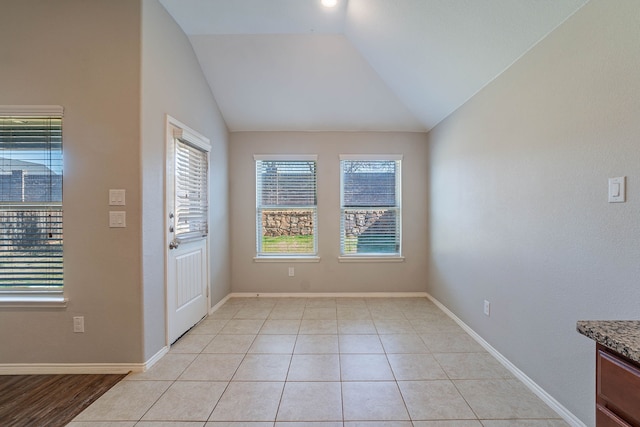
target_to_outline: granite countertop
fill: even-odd
[[[577,331],[582,334],[594,340],[598,343],[640,364],[640,321],[607,320],[609,321],[577,321]]]

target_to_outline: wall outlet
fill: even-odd
[[[293,277],[295,276],[295,272],[294,267],[289,267],[288,270],[288,275],[289,277]]]
[[[84,316],[75,316],[77,317],[73,317],[73,329],[74,333],[83,333],[85,332],[84,327]]]
[[[484,301],[484,313],[486,316],[490,316],[490,309],[491,303],[489,301],[485,300]]]
[[[109,205],[112,206],[124,206],[125,204],[125,197],[126,191],[123,189],[110,189],[109,192]]]
[[[126,212],[124,211],[109,211],[109,227],[114,228],[125,228],[126,226]]]

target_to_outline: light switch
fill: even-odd
[[[114,228],[122,228],[126,227],[126,212],[122,211],[110,211],[109,214],[109,227]]]
[[[620,195],[620,185],[621,184],[613,182],[615,183],[612,183],[611,192],[612,197],[619,197]]]
[[[110,189],[109,192],[109,205],[112,206],[124,206],[125,204],[125,190],[123,189]]]
[[[609,203],[617,203],[626,201],[625,193],[626,181],[626,177],[621,177],[609,178],[608,199]]]

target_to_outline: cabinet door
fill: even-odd
[[[615,413],[632,426],[640,425],[640,369],[626,361],[602,349],[598,349],[597,354],[597,382],[596,386],[597,398],[597,403]]]
[[[596,426],[599,427],[633,427],[605,408],[597,404],[596,411]]]

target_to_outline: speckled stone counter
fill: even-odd
[[[577,331],[582,334],[594,340],[598,343],[640,364],[640,321],[619,321],[611,320],[609,321],[577,321]]]

